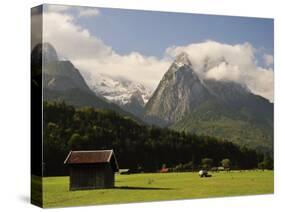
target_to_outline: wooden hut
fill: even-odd
[[[72,190],[93,189],[110,188],[114,187],[114,180],[115,182],[114,173],[118,171],[118,164],[115,156],[113,150],[99,150],[95,151],[70,151],[67,157],[63,163],[69,166],[70,172],[69,189]]]

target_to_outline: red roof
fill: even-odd
[[[106,163],[114,163],[114,169],[118,171],[118,166],[117,161],[114,154],[113,150],[95,150],[91,151],[70,151],[67,157],[64,162],[64,164],[87,164]]]

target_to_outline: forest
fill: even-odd
[[[165,167],[186,167],[182,170],[196,171],[202,167],[204,161],[209,161],[209,166],[221,166],[222,161],[229,161],[231,165],[231,169],[249,169],[262,168],[273,169],[273,163],[271,157],[246,146],[239,146],[225,140],[207,136],[200,136],[185,132],[179,132],[166,128],[162,128],[140,124],[128,116],[122,116],[112,110],[96,109],[92,107],[83,107],[77,108],[67,104],[62,101],[44,101],[43,126],[43,147],[44,151],[43,166],[43,176],[55,176],[66,175],[68,170],[63,163],[70,150],[90,150],[113,149],[117,158],[120,169],[129,169],[136,172],[156,172]]]

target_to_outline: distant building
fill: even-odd
[[[99,150],[95,151],[70,151],[67,157],[63,163],[69,166],[70,172],[69,190],[95,189],[108,188],[113,188],[115,180],[114,173],[119,170],[117,161],[115,156],[113,150]]]
[[[169,172],[169,168],[162,168],[160,171],[160,173],[168,173]]]

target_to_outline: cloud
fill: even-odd
[[[274,61],[274,59],[273,55],[268,54],[264,54],[263,57],[264,62],[266,66],[270,66],[273,65]]]
[[[205,77],[210,79],[221,80],[234,81],[238,81],[240,76],[240,71],[238,66],[229,66],[226,62],[222,62],[220,63],[214,67],[210,68],[205,74]]]
[[[55,5],[49,4],[51,5],[47,5],[47,8],[48,12],[65,12],[71,8],[71,6],[63,5]]]
[[[133,52],[127,55],[120,55],[113,52],[112,54],[103,59],[85,59],[73,60],[73,63],[82,70],[83,74],[88,80],[89,84],[93,80],[95,80],[95,74],[99,73],[104,75],[111,76],[117,78],[123,78],[128,79],[132,81],[141,83],[150,89],[154,90],[157,86],[160,80],[170,65],[170,61],[160,60],[155,57],[148,57],[140,54],[136,52]]]
[[[159,59],[155,57],[142,55],[136,51],[125,55],[121,55],[116,52],[109,46],[105,44],[102,40],[91,34],[88,30],[83,28],[74,22],[74,17],[65,13],[49,12],[50,11],[44,13],[44,22],[43,27],[44,33],[43,42],[50,42],[55,48],[61,58],[71,60],[74,64],[81,72],[88,84],[93,83],[90,81],[95,80],[96,74],[105,74],[114,77],[126,78],[133,81],[138,82],[152,89],[155,89],[159,81],[169,66],[171,61],[167,61],[164,59]]]
[[[89,59],[103,59],[109,55],[113,52],[111,48],[103,43],[101,40],[94,36],[92,36],[88,30],[83,28],[78,25],[73,23],[74,19],[71,15],[49,12],[44,14],[44,18],[43,31],[44,31],[43,38],[44,42],[50,42],[55,47],[59,54],[66,58],[70,60]]]
[[[174,46],[166,49],[166,54],[171,57],[174,57],[180,53],[185,52],[187,53],[196,72],[203,78],[219,80],[225,80],[237,82],[245,85],[254,93],[262,96],[272,101],[274,95],[273,91],[274,79],[274,74],[272,68],[265,68],[257,66],[257,59],[255,55],[256,49],[252,45],[248,43],[232,45],[211,41],[208,41],[200,43],[192,44],[185,46]]]
[[[94,8],[88,8],[86,9],[81,9],[79,12],[79,17],[94,17],[100,15],[100,11],[98,9]]]
[[[142,84],[152,89],[155,89],[172,62],[175,56],[182,52],[188,53],[193,66],[198,75],[204,78],[209,78],[217,80],[226,80],[233,81],[244,84],[254,93],[273,101],[273,90],[274,76],[272,68],[265,68],[257,66],[256,50],[252,45],[248,43],[232,45],[212,41],[208,41],[184,46],[173,46],[166,49],[164,57],[160,59],[156,57],[143,55],[137,52],[133,52],[123,55],[118,54],[111,47],[82,27],[74,20],[74,17],[66,13],[62,13],[46,11],[44,14],[44,22],[43,27],[44,33],[43,42],[50,42],[56,49],[59,56],[71,60],[74,64],[81,72],[88,84],[92,84],[97,74],[103,74],[115,77],[125,78]]]

